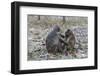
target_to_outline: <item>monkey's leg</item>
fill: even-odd
[[[62,44],[59,40],[58,47],[58,52],[63,53],[63,49]]]

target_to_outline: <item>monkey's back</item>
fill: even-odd
[[[57,34],[57,32],[53,31],[51,31],[48,35],[46,39],[46,47],[48,52],[51,53],[56,53],[58,49],[58,45],[59,41]]]

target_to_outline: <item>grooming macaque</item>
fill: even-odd
[[[53,29],[48,35],[46,39],[46,47],[49,53],[57,54],[55,53],[60,52],[62,51],[62,46],[60,41],[59,40],[58,34],[56,33],[60,32],[60,30],[59,26],[55,25]]]

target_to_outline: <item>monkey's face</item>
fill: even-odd
[[[68,37],[72,34],[72,32],[69,28],[65,33],[65,36]]]

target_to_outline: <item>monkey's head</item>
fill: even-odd
[[[68,37],[72,34],[74,33],[69,29],[65,32],[65,36]]]
[[[60,27],[58,25],[54,25],[53,30],[57,32],[61,31],[60,30]]]

